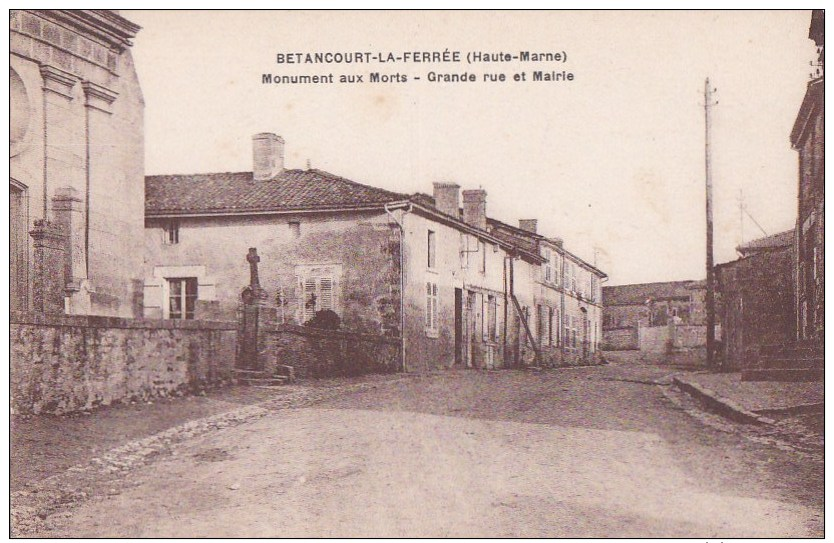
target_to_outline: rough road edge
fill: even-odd
[[[391,379],[300,390],[250,405],[186,422],[151,435],[116,447],[103,454],[39,481],[27,489],[15,491],[10,494],[10,529],[12,537],[30,537],[36,534],[42,521],[49,516],[78,505],[93,497],[86,492],[67,490],[67,486],[73,488],[72,479],[88,476],[124,473],[150,462],[155,458],[168,452],[172,446],[201,436],[213,431],[235,426],[256,420],[278,410],[306,406],[347,393],[360,391],[398,383],[416,378],[434,378],[444,373],[425,373],[403,374]]]

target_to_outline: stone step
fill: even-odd
[[[815,368],[792,368],[788,369],[782,368],[775,369],[769,368],[761,369],[746,369],[741,371],[741,381],[767,381],[790,382],[803,382],[824,381],[824,370]]]
[[[251,386],[275,386],[284,384],[289,381],[289,378],[285,376],[273,376],[269,377],[247,377],[238,379],[240,383]]]

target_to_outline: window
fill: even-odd
[[[437,283],[427,282],[426,287],[425,323],[427,335],[433,337],[437,337],[438,330],[437,315],[438,291]]]
[[[460,263],[462,269],[467,269],[469,264],[469,240],[467,235],[461,232],[460,237]]]
[[[565,318],[565,346],[569,348],[577,348],[577,338],[576,319],[571,315],[567,315]]]
[[[180,227],[178,221],[169,221],[164,227],[164,243],[168,245],[179,244],[179,233]]]
[[[559,255],[557,257],[557,274],[556,283],[561,286],[563,282],[563,274],[564,260],[563,256]]]
[[[301,236],[300,225],[300,221],[289,221],[288,223],[289,231],[293,237],[298,238]]]
[[[562,332],[561,313],[561,309],[556,309],[555,313],[556,331],[556,344],[561,346],[562,342]]]
[[[547,345],[553,345],[553,308],[548,306],[547,311]]]
[[[316,312],[324,310],[330,310],[338,313],[339,300],[338,285],[339,266],[300,266],[298,270],[298,291],[299,295],[298,320],[302,323],[306,322],[315,317]]]
[[[486,271],[486,246],[485,242],[481,241],[479,243],[479,250],[481,253],[480,271],[483,275]]]
[[[197,278],[168,278],[169,300],[169,310],[168,318],[173,319],[194,319],[195,303],[197,299]]]
[[[574,294],[577,290],[577,283],[576,268],[573,263],[566,263],[567,267],[567,280],[566,278],[567,286]]]
[[[546,259],[546,261],[544,264],[544,281],[549,283],[553,281],[553,270],[551,258],[551,253],[550,249],[544,248],[542,257]]]
[[[589,296],[591,301],[598,301],[598,277],[592,273],[590,277],[590,292]]]
[[[544,339],[547,333],[546,329],[545,308],[543,305],[537,305],[537,311],[536,315],[537,321],[537,338],[540,345],[544,343]]]
[[[497,323],[497,301],[495,295],[488,295],[486,302],[486,317],[484,321],[486,328],[485,332],[483,334],[484,341],[490,340],[493,341],[497,341],[498,336]]]
[[[427,267],[431,269],[435,268],[436,264],[436,251],[435,232],[428,229],[427,236]]]

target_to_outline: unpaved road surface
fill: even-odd
[[[37,535],[49,537],[435,536],[524,537],[800,537],[823,535],[823,462],[745,438],[743,433],[714,429],[676,407],[652,381],[669,369],[610,366],[540,372],[452,372],[429,379],[406,379],[331,398],[309,407],[277,410],[259,419],[181,442],[153,462],[125,474],[111,493],[92,496],[77,506],[51,518]]]

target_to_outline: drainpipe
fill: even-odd
[[[396,217],[389,208],[386,202],[384,209],[398,227],[400,235],[399,238],[400,249],[399,253],[400,261],[400,320],[401,348],[401,354],[403,373],[407,372],[405,338],[405,325],[404,274],[404,226]],[[412,211],[412,205],[409,201],[408,208],[404,210],[404,214]]]

